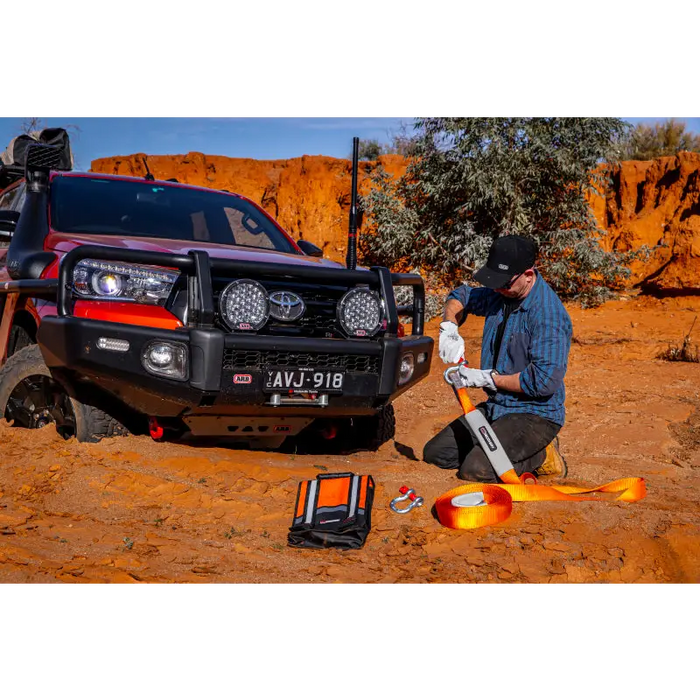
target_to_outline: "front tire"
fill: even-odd
[[[32,345],[20,349],[8,359],[0,372],[0,413],[15,426],[31,429],[41,428],[51,423],[55,424],[57,432],[66,439],[75,436],[79,442],[99,442],[102,438],[129,434],[125,427],[117,420],[99,408],[82,402],[70,396],[64,387],[56,381],[44,362],[39,346]]]
[[[393,405],[384,406],[376,415],[353,418],[354,440],[354,447],[372,451],[378,450],[381,446],[395,437],[396,419]]]

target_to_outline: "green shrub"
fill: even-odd
[[[629,128],[625,122],[611,118],[429,118],[416,121],[415,152],[403,177],[395,181],[379,167],[374,174],[372,191],[362,199],[366,223],[359,250],[365,263],[429,270],[448,286],[467,278],[484,263],[492,240],[503,234],[519,234],[534,238],[540,246],[539,268],[546,280],[565,297],[579,299],[583,304],[596,305],[623,286],[630,274],[627,263],[643,253],[619,254],[605,251],[600,244],[601,231],[585,198],[590,191],[602,192],[609,179],[609,171],[600,164],[618,154]]]

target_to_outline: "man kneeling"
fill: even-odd
[[[485,389],[489,399],[477,407],[487,418],[518,474],[529,472],[541,475],[566,475],[566,466],[555,446],[556,437],[564,423],[565,377],[572,334],[571,320],[561,301],[535,268],[538,247],[534,241],[520,236],[502,236],[493,242],[486,265],[473,275],[482,288],[463,285],[450,293],[445,304],[443,321],[440,325],[439,354],[444,363],[453,364],[464,358],[464,341],[457,330],[469,314],[485,316],[481,355],[481,370],[463,366],[459,370],[465,386]],[[445,469],[457,469],[459,477],[465,480],[496,483],[498,478],[484,451],[472,438],[464,418],[460,417],[431,439],[424,447],[424,460]]]

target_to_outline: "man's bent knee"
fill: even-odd
[[[443,469],[457,469],[459,465],[458,461],[453,457],[446,453],[445,449],[440,449],[440,446],[431,444],[432,440],[424,446],[423,457],[423,461]]]
[[[483,450],[480,446],[475,446],[469,453],[458,471],[458,477],[463,480],[484,483],[499,483],[498,477],[494,469]]]
[[[424,446],[423,453],[423,460],[440,468],[445,469],[455,469],[459,468],[458,451],[455,445],[451,445],[443,431],[435,436]]]

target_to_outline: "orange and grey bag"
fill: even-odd
[[[329,474],[319,474],[315,480],[302,481],[299,485],[293,522],[288,535],[288,545],[294,547],[319,549],[332,547],[342,549],[357,549],[363,546],[371,527],[371,511],[374,493],[374,482],[371,476],[367,475],[362,476],[351,473],[333,473]]]

